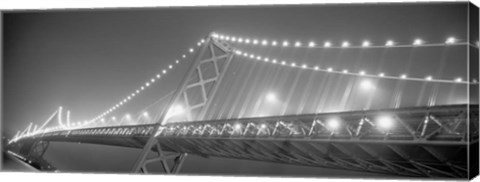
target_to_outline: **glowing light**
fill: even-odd
[[[261,127],[263,129],[264,129],[268,126],[265,124],[261,124],[260,128]]]
[[[334,69],[330,67],[326,70],[329,72],[332,72],[333,70]]]
[[[284,65],[287,63],[284,61],[282,61],[281,64]]]
[[[460,78],[456,78],[455,81],[456,82],[462,82],[462,78],[458,77]]]
[[[148,81],[145,85],[147,86],[145,87],[149,87],[150,85],[150,83]]]
[[[238,123],[234,125],[234,129],[236,130],[240,130],[242,127],[243,126],[239,123]]]
[[[136,90],[137,95],[140,91],[138,90]]]
[[[254,45],[258,44],[258,40],[256,39],[254,39],[253,42]]]
[[[423,41],[420,39],[415,39],[413,43],[413,45],[419,45],[423,44]]]
[[[291,67],[295,67],[296,65],[296,63],[291,63]]]
[[[395,43],[391,40],[388,40],[385,45],[388,47],[391,46],[395,45],[393,44]]]
[[[250,58],[254,58],[254,55],[252,54],[250,54]]]
[[[206,41],[203,39],[202,38],[200,42],[203,43]]]
[[[370,42],[368,41],[364,41],[362,44],[363,47],[369,47],[370,46]]]
[[[288,41],[285,41],[281,44],[285,47],[289,45]]]
[[[276,64],[277,62],[276,58],[275,60],[274,58],[272,61],[273,64]]]
[[[377,124],[379,128],[387,130],[392,128],[394,121],[392,117],[388,116],[380,116],[377,120]]]
[[[271,92],[266,95],[266,100],[270,102],[275,102],[277,99],[276,95],[273,93]]]
[[[144,112],[141,114],[145,117],[148,117],[149,116],[148,112],[144,111],[146,112]]]
[[[262,42],[262,46],[263,44],[264,46],[268,44],[269,43],[265,40],[263,40]]]
[[[238,42],[241,43],[243,42],[243,38],[238,38]]]
[[[243,56],[246,57],[249,55],[247,53],[243,53]]]
[[[126,114],[125,117],[127,120],[130,120],[131,118],[130,114]]]
[[[447,39],[445,43],[448,44],[453,44],[457,42],[455,41],[457,41],[455,37],[451,37],[447,38]]]
[[[272,44],[272,46],[277,46],[277,42],[275,41],[273,41]]]
[[[186,55],[182,55],[182,58],[186,58]]]
[[[335,130],[339,128],[340,124],[339,120],[334,118],[333,118],[329,120],[328,119],[327,125],[330,130]]]
[[[269,61],[269,58],[264,58],[264,61],[267,62]]]
[[[237,50],[236,53],[237,55],[241,55],[243,53],[241,51]]]
[[[130,100],[132,98],[129,96],[128,95],[127,100]]]
[[[114,116],[110,118],[114,121],[116,121],[116,117]]]
[[[313,42],[309,42],[308,46],[311,47],[315,47],[316,43],[315,45],[315,42],[311,41]]]
[[[232,37],[231,40],[234,42],[236,42],[237,38],[236,40],[236,37]]]
[[[191,53],[194,51],[193,48],[190,48],[189,51]]]
[[[370,90],[376,87],[374,85],[370,80],[365,79],[367,80],[362,80],[361,84],[360,82],[360,87],[364,90]]]
[[[173,116],[179,115],[185,113],[185,109],[180,105],[175,105],[171,107],[168,112],[166,118],[169,118]]]
[[[227,41],[231,39],[230,38],[229,36],[225,36],[227,37],[225,38]]]
[[[162,70],[162,73],[165,74],[168,72],[166,70]]]
[[[179,60],[176,60],[175,63],[178,64],[179,62]]]
[[[144,90],[144,87],[143,86],[139,89]]]
[[[365,75],[366,74],[365,71],[363,71],[363,70],[358,73],[361,75]]]
[[[152,83],[156,82],[154,81],[156,80],[152,78],[150,81]]]
[[[400,77],[403,79],[406,79],[407,77],[407,75],[406,74],[402,74]]]
[[[296,41],[298,42],[295,43],[295,47],[297,47],[301,46],[301,42]]]
[[[245,42],[245,43],[249,44],[250,43],[250,39],[246,39]]]
[[[425,79],[430,81],[431,79],[432,81],[432,76],[427,76]]]
[[[327,41],[327,42],[324,43],[324,47],[331,47],[331,43]]]
[[[384,73],[380,73],[379,75],[380,77],[384,77],[386,75]]]
[[[220,39],[222,39],[223,41],[224,37],[223,35],[222,35],[220,35]]]
[[[348,73],[348,70],[345,69],[341,72],[345,73]]]
[[[161,77],[160,74],[157,74],[156,77],[159,78]]]
[[[314,70],[318,70],[319,68],[319,66],[315,66],[314,69]]]
[[[306,63],[305,65],[304,63],[302,66],[303,69],[306,69],[307,67]]]
[[[172,69],[174,67],[171,65],[169,65],[169,69]]]
[[[256,60],[257,58],[257,60],[261,60],[261,56],[257,56]]]
[[[344,41],[341,46],[344,47],[349,47],[350,45],[350,43],[346,41]]]
[[[102,117],[101,122],[105,122],[105,119],[103,118]]]

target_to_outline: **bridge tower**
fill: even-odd
[[[189,70],[180,83],[167,105],[170,109],[175,104],[180,104],[185,107],[187,121],[199,121],[203,120],[205,114],[217,90],[230,63],[234,56],[234,51],[226,42],[213,38],[214,33],[210,33],[208,36],[201,40],[201,47],[195,54],[191,61]],[[147,165],[151,163],[160,161],[165,173],[177,173],[186,157],[188,153],[182,153],[175,155],[167,155],[163,152],[159,142],[156,138],[156,135],[161,126],[169,122],[167,117],[168,109],[164,109],[155,125],[153,132],[149,137],[134,165],[132,172],[136,173],[141,172],[148,173]],[[148,154],[152,151],[157,154],[155,158],[147,158]],[[170,168],[167,161],[173,158],[173,166]]]

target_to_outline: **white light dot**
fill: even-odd
[[[386,75],[384,73],[380,73],[379,75],[380,77],[384,77]]]
[[[128,95],[127,100],[130,100],[132,98],[129,96]]]
[[[395,43],[391,40],[388,40],[385,45],[388,46],[393,46],[394,44]]]
[[[144,90],[144,87],[143,86],[139,89]]]
[[[220,39],[224,39],[224,36],[222,35],[220,35]]]
[[[369,47],[370,46],[370,42],[368,41],[364,41],[362,44],[363,47]]]
[[[307,68],[307,66],[308,65],[304,64],[302,66],[303,69]]]
[[[301,42],[297,42],[299,41],[295,42],[295,47],[300,47],[301,46]]]
[[[456,43],[456,38],[454,37],[451,37],[447,38],[447,39],[445,43],[448,44],[452,44]]]
[[[282,46],[286,47],[287,46],[289,45],[288,41],[284,41],[282,44]]]
[[[254,45],[258,44],[258,40],[256,39],[254,39],[253,42]]]
[[[348,73],[348,70],[344,69],[343,72],[344,73]]]
[[[462,82],[462,78],[459,77],[455,79],[455,82]]]
[[[201,43],[204,43],[206,41],[203,39],[201,39]]]
[[[319,66],[315,66],[314,69],[317,70],[319,69]]]
[[[253,54],[252,54],[250,54],[250,58],[252,58],[253,60],[254,56]]]
[[[236,37],[232,37],[231,41],[232,40],[234,42],[236,42],[237,38],[236,40]]]
[[[261,60],[261,56],[257,56],[256,58],[257,60]]]
[[[274,59],[273,58],[272,63],[276,64],[278,62],[276,61],[278,60]]]
[[[297,64],[293,62],[292,64],[291,62],[291,67],[295,67],[296,65]]]
[[[268,44],[267,40],[263,40],[262,42],[262,46],[263,44],[264,46]]]
[[[284,65],[287,63],[284,61],[282,61],[281,64]]]
[[[362,80],[360,84],[360,87],[364,90],[369,90],[374,88],[375,87],[374,85],[370,80],[366,79],[364,80]]]
[[[186,58],[186,55],[182,55],[182,58]]]
[[[393,118],[392,118],[388,116],[382,116],[377,119],[377,124],[379,128],[387,130],[392,128],[390,127],[392,127],[394,122]]]
[[[316,43],[315,45],[315,42],[311,41],[312,42],[309,42],[308,46],[311,47],[315,47]]]
[[[140,91],[138,90],[136,90],[137,95]]]
[[[351,44],[349,42],[345,41],[342,43],[342,47],[347,47]]]
[[[277,46],[277,42],[275,41],[273,41],[272,44],[272,46]]]
[[[423,41],[420,39],[415,39],[413,43],[413,45],[419,45],[423,44]]]
[[[264,58],[264,61],[267,62],[269,61],[269,58]]]
[[[339,119],[330,119],[327,124],[329,129],[334,130],[336,130],[340,125],[339,121],[337,120]]]
[[[176,60],[175,63],[178,64],[179,62],[179,60]]]
[[[366,74],[365,71],[360,71],[359,74],[361,75],[365,75]]]
[[[156,80],[152,78],[150,81],[152,83],[156,82],[154,81]]]
[[[160,74],[157,74],[156,77],[159,78],[161,77]]]
[[[172,69],[174,67],[171,65],[169,65],[169,69]]]
[[[407,75],[406,74],[402,74],[401,77],[403,79],[407,78]]]
[[[243,43],[243,38],[238,38],[238,42],[241,43]]]
[[[230,38],[229,36],[225,36],[227,37],[225,38],[227,41],[231,39]]]
[[[331,43],[327,41],[327,42],[324,43],[324,47],[331,47]]]
[[[168,72],[166,70],[162,70],[162,73],[165,74]]]
[[[428,80],[432,80],[432,76],[428,76],[424,79]]]
[[[330,67],[326,70],[329,72],[333,71],[333,68]]]
[[[193,48],[190,48],[189,51],[190,52],[192,53],[194,50]]]
[[[241,55],[243,53],[241,51],[237,50],[236,53],[237,55]]]
[[[250,39],[246,39],[245,42],[245,43],[249,44],[250,43]]]

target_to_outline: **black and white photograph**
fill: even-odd
[[[329,4],[249,5],[66,9],[2,10],[2,69],[1,172],[37,173],[108,174],[129,174],[178,175],[309,178],[428,180],[471,180],[479,174],[479,7],[467,1],[447,2],[396,2]]]

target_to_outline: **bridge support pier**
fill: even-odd
[[[155,143],[147,150],[142,151],[142,156],[139,161],[136,162],[132,172],[136,173],[140,172],[145,173],[149,173],[149,171],[147,165],[151,163],[158,162],[162,165],[163,169],[163,172],[167,174],[177,174],[180,170],[188,154],[186,153],[169,154],[167,155],[162,149],[158,141],[159,140],[154,139]],[[148,153],[149,155],[150,151],[154,151],[157,155],[148,159]],[[170,160],[173,159],[173,163],[171,166],[168,161]]]

